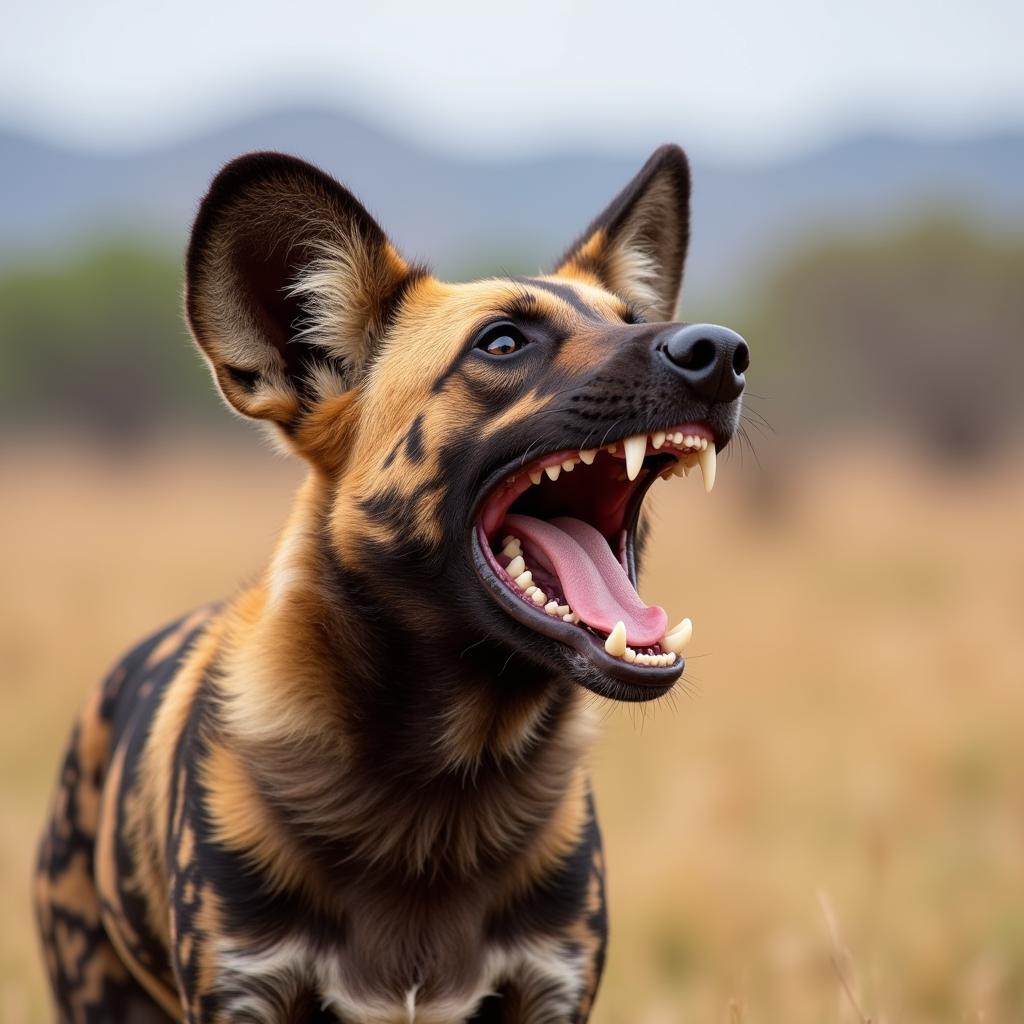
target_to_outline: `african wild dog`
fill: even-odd
[[[332,178],[296,159],[270,153],[244,156],[223,169],[200,207],[187,254],[187,317],[226,401],[240,414],[268,422],[310,469],[267,572],[230,604],[198,611],[135,647],[89,701],[74,727],[40,856],[36,900],[49,973],[61,1021],[338,1021],[350,1024],[587,1021],[602,970],[606,932],[601,845],[583,757],[590,739],[586,691],[623,702],[659,698],[677,681],[691,627],[642,602],[635,590],[641,500],[651,483],[700,468],[709,491],[720,452],[736,427],[748,356],[744,341],[726,328],[672,323],[688,236],[689,173],[681,149],[662,147],[548,275],[447,285],[402,259],[364,209]]]

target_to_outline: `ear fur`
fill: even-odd
[[[346,189],[320,170],[296,158],[276,153],[253,153],[232,161],[217,176],[199,208],[186,256],[186,314],[194,339],[208,360],[224,399],[242,415],[271,421],[290,433],[315,402],[352,388],[372,358],[375,345],[386,329],[388,315],[410,281],[423,272],[410,268],[391,245],[381,228]]]
[[[590,276],[638,308],[649,320],[663,321],[673,320],[678,299],[689,236],[690,175],[687,159],[682,149],[674,145],[665,145],[656,150],[636,176],[595,220],[562,258],[555,273],[567,276]]]

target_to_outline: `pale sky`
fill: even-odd
[[[638,0],[497,4],[481,0],[443,0],[433,3],[172,0],[160,4],[96,0],[8,0],[0,29],[0,123],[100,147],[143,145],[217,123],[233,115],[296,102],[343,108],[441,149],[500,156],[586,144],[612,150],[674,138],[705,154],[743,159],[779,155],[854,131],[878,129],[944,135],[1024,125],[1024,3],[1009,0],[725,0],[695,3]]]

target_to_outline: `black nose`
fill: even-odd
[[[711,402],[717,401],[726,402],[736,399],[742,392],[745,384],[744,373],[749,364],[749,350],[745,341],[739,334],[725,327],[709,324],[692,324],[673,330],[659,340],[658,347],[663,352],[674,372],[683,378],[697,396]]]

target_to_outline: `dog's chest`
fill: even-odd
[[[260,952],[243,952],[224,943],[219,954],[219,987],[229,1012],[274,1022],[289,1000],[313,999],[319,1007],[334,1012],[340,1020],[374,1024],[454,1024],[470,1019],[487,996],[515,991],[522,1004],[531,1006],[537,1020],[560,1019],[576,1004],[583,982],[584,966],[578,951],[554,939],[540,939],[511,946],[491,945],[452,951],[452,958],[432,956],[433,963],[426,973],[412,964],[405,965],[405,979],[385,978],[371,968],[362,952],[291,937]]]

